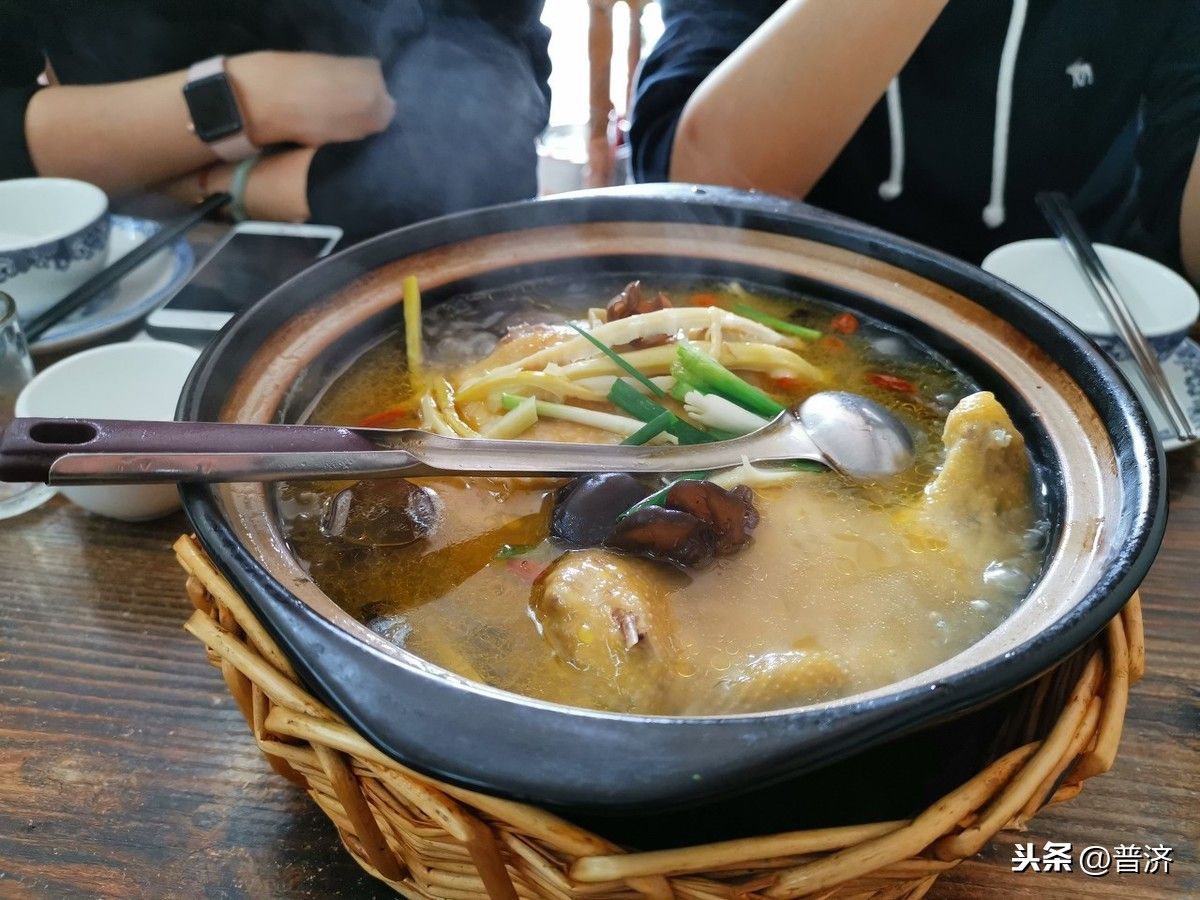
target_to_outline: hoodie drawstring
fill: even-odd
[[[889,177],[879,185],[879,195],[885,200],[893,200],[903,192],[904,144],[903,119],[900,99],[899,78],[892,79],[887,88],[886,95],[891,151],[891,165]]]
[[[1001,55],[997,84],[995,122],[994,129],[991,191],[989,201],[982,214],[983,221],[990,228],[996,228],[1004,223],[1006,216],[1004,201],[1013,84],[1017,57],[1027,12],[1027,0],[1013,0],[1013,6],[1007,33]]]
[[[995,118],[993,138],[992,173],[989,201],[982,211],[982,219],[989,228],[998,228],[1006,219],[1004,196],[1007,171],[1008,142],[1011,116],[1012,92],[1017,57],[1026,19],[1028,0],[1013,0],[1012,11],[1001,55],[997,81]],[[879,194],[884,200],[893,200],[903,193],[903,176],[905,156],[903,120],[898,76],[889,83],[886,94],[891,152],[890,176],[878,186]]]

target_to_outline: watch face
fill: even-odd
[[[242,130],[243,124],[236,100],[226,77],[222,72],[188,83],[184,88],[184,94],[197,136],[207,143],[235,134]]]

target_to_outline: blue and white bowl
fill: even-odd
[[[108,198],[102,190],[86,182],[61,178],[28,178],[0,181],[0,289],[15,298],[19,316],[26,321],[38,315],[98,272],[105,265],[109,240]]]
[[[1066,251],[1055,238],[1022,240],[999,247],[984,259],[982,268],[1032,295],[1073,323],[1114,359],[1120,361],[1130,359],[1130,353],[1113,329],[1101,307]],[[1151,259],[1115,246],[1096,244],[1097,253],[1113,278],[1141,330],[1160,359],[1166,361],[1177,351],[1200,312],[1200,300],[1191,285],[1173,270]]]

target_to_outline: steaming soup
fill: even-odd
[[[838,698],[910,676],[965,649],[1009,615],[1039,570],[1044,536],[1023,439],[1000,404],[922,346],[878,324],[817,303],[727,286],[632,285],[588,310],[549,283],[504,297],[464,296],[425,311],[422,365],[410,373],[403,335],[384,341],[359,359],[331,386],[310,418],[317,423],[420,427],[450,435],[562,441],[707,441],[745,432],[823,388],[854,391],[881,402],[908,424],[917,444],[917,464],[893,479],[863,485],[813,466],[742,467],[672,482],[616,475],[558,479],[439,478],[280,486],[277,501],[292,550],[324,592],[382,636],[461,676],[526,695],[571,705],[645,714],[727,714],[781,708]]]

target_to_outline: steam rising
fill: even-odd
[[[356,143],[323,148],[315,157],[308,185],[313,220],[342,226],[352,239],[446,213],[531,197],[537,193],[535,140],[547,124],[549,112],[547,30],[538,23],[542,2],[507,2],[502,4],[453,0],[438,5],[409,0],[341,0],[336,4],[306,0],[290,0],[267,11],[264,32],[291,48],[333,53],[373,55],[381,60],[389,91],[397,103],[396,116],[386,132]]]

